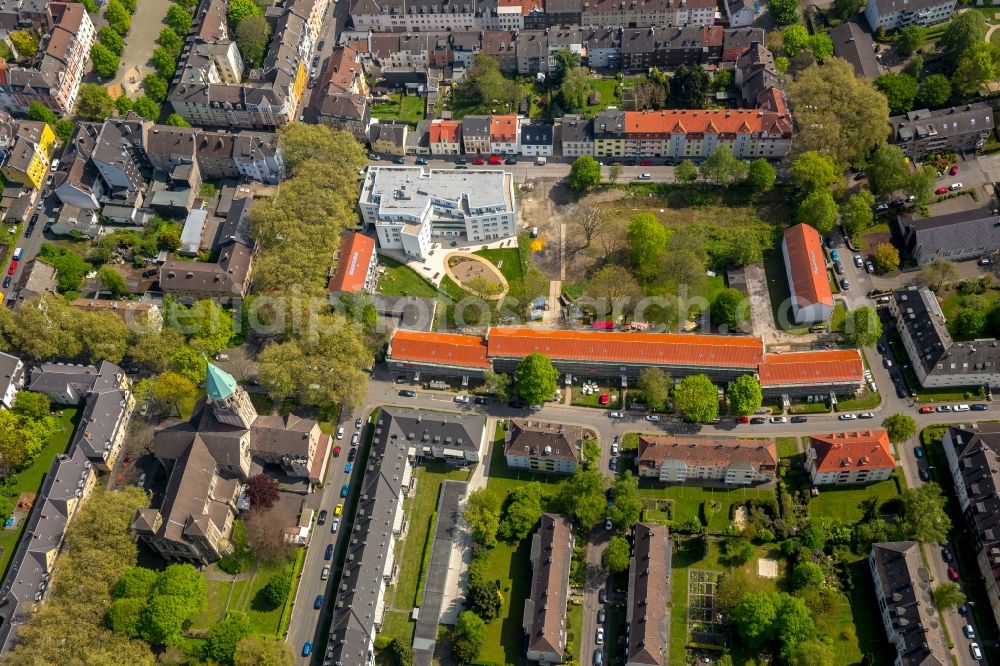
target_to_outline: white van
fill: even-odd
[[[16,261],[20,260],[23,254],[23,248],[19,247],[17,247],[14,252],[12,256],[12,259]]]

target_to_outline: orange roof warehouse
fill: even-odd
[[[676,378],[704,373],[720,384],[745,374],[758,375],[765,397],[797,397],[828,392],[844,395],[856,393],[864,384],[864,368],[859,350],[828,350],[780,353],[765,353],[762,339],[750,336],[701,335],[491,328],[484,337],[444,333],[419,332],[396,329],[388,346],[387,361],[392,370],[430,376],[463,379],[482,378],[484,371],[512,372],[521,359],[535,351],[547,355],[567,381],[574,377],[620,380],[623,386],[636,379],[644,367],[659,367]]]

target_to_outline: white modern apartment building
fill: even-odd
[[[429,255],[433,237],[444,240],[465,239],[471,242],[488,242],[516,235],[517,213],[512,174],[501,170],[480,170],[474,171],[446,169],[425,171],[419,167],[370,167],[361,186],[359,205],[365,227],[375,228],[380,248],[401,251],[409,257],[422,259]]]
[[[947,21],[953,14],[958,0],[868,0],[864,13],[867,21],[873,32],[881,28],[887,31],[903,28],[913,25],[926,27]]]

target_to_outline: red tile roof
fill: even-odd
[[[799,224],[786,230],[784,234],[784,241],[791,278],[792,298],[798,300],[799,308],[815,304],[823,304],[833,307],[834,303],[830,289],[820,234],[815,228],[806,224]]]
[[[776,354],[772,353],[765,354],[758,373],[761,386],[773,386],[845,383],[852,382],[860,383],[864,381],[864,365],[859,351],[855,349],[848,350],[832,350],[797,352]]]
[[[375,240],[359,233],[349,233],[344,236],[340,246],[337,270],[328,283],[328,291],[332,293],[357,293],[363,290],[368,269],[375,251]]]
[[[615,363],[625,362],[651,364],[702,367],[735,367],[755,371],[763,356],[763,345],[760,338],[727,336],[641,333],[596,332],[507,328],[491,328],[487,336],[488,356],[493,357],[520,358],[537,351],[553,359],[563,359]]]
[[[330,95],[351,92],[354,85],[355,78],[361,76],[361,65],[357,63],[358,52],[349,46],[339,46],[332,51],[326,67],[320,75],[319,87],[323,89],[327,85],[326,94]]]
[[[816,470],[821,473],[839,471],[859,471],[865,469],[881,470],[894,468],[896,464],[886,430],[877,429],[871,431],[848,433],[838,433],[810,436],[810,448],[816,453]]]
[[[459,122],[448,120],[435,120],[431,122],[429,129],[429,141],[431,144],[442,143],[459,143],[461,125]]]
[[[735,462],[746,462],[754,466],[755,470],[774,470],[778,460],[775,441],[721,437],[680,437],[639,435],[637,465],[657,469],[667,460],[683,460],[687,465],[724,468]]]
[[[516,115],[511,114],[509,115],[495,115],[491,116],[490,129],[490,140],[497,141],[508,143],[513,143],[517,141],[518,131],[518,120]]]
[[[631,134],[667,135],[679,124],[689,133],[703,133],[738,134],[767,132],[777,134],[791,133],[792,123],[788,116],[766,111],[744,109],[718,109],[714,110],[674,110],[625,112],[625,130],[626,137]]]
[[[482,338],[475,336],[455,334],[421,332],[398,329],[392,335],[389,347],[389,358],[395,361],[435,364],[483,369],[491,367],[486,354],[487,348]]]
[[[704,26],[703,29],[702,47],[720,47],[723,45],[724,35],[724,29],[720,26]]]

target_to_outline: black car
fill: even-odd
[[[326,560],[330,560],[332,559],[333,551],[334,547],[333,544],[328,544],[328,545],[325,551],[324,558]]]
[[[923,468],[919,468],[919,475],[921,479],[926,482],[930,481],[930,475],[927,469]]]
[[[402,390],[397,394],[401,397],[416,397],[416,392],[412,390]]]
[[[464,165],[468,163],[468,158],[462,157],[461,157],[456,160],[456,163],[460,165]]]
[[[32,227],[36,224],[39,218],[39,214],[35,213],[36,214],[33,214],[29,221],[29,226]]]
[[[355,447],[356,448],[351,448],[347,457],[347,461],[352,463],[355,459],[357,454],[357,448]]]
[[[325,524],[328,514],[327,510],[321,510],[318,515],[317,525],[321,525]]]
[[[989,408],[987,404],[980,403],[976,403],[971,405],[970,409],[973,411],[987,411]]]
[[[515,409],[523,409],[527,407],[527,405],[524,401],[515,399],[508,402],[508,406]]]
[[[4,277],[3,281],[2,286],[4,289],[8,288],[10,286],[12,279],[10,275]]]
[[[792,416],[791,418],[791,422],[794,423],[804,423],[808,420],[806,416]]]
[[[860,170],[854,177],[854,181],[859,181],[865,178],[867,174],[865,170]]]
[[[884,354],[885,352],[885,347],[882,342],[878,342],[876,346],[876,348],[879,354]]]
[[[147,278],[155,276],[158,274],[158,269],[150,269],[142,272],[142,276],[143,278]]]
[[[754,417],[750,419],[750,423],[753,424],[762,424],[766,423],[766,419],[762,417]]]
[[[25,229],[24,236],[25,238],[29,238],[32,234],[32,227],[29,226],[26,230]]]
[[[415,159],[415,164],[418,165],[427,165],[428,163],[427,159],[422,157],[419,157]]]
[[[506,165],[516,165],[517,163],[517,159],[513,158],[508,158],[505,162]]]
[[[485,405],[489,402],[488,398],[480,396],[478,396],[474,398],[475,405],[476,404],[481,405]]]
[[[393,160],[394,164],[405,165],[406,163],[405,158],[403,157],[398,157]]]
[[[902,387],[896,384],[896,393],[898,398],[903,399],[908,397],[907,391]]]

